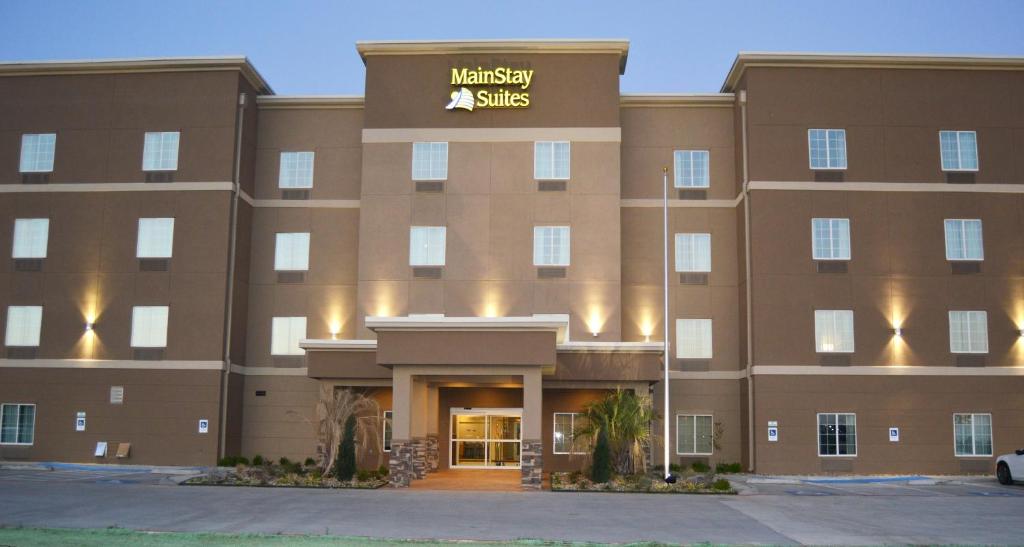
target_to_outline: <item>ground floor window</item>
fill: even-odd
[[[31,445],[34,440],[35,404],[3,404],[0,410],[0,444]]]
[[[584,454],[589,453],[589,443],[587,439],[583,437],[576,437],[575,434],[584,424],[585,417],[581,414],[577,413],[554,413],[553,442],[553,454]]]
[[[979,414],[959,413],[954,415],[955,456],[989,456],[993,455],[992,443],[991,414]]]
[[[710,455],[713,451],[713,417],[709,415],[676,415],[676,453],[682,455]]]
[[[856,415],[851,413],[819,413],[817,417],[818,421],[818,452],[820,456],[856,456],[857,452],[856,439]]]
[[[385,410],[383,413],[383,429],[382,433],[383,445],[383,451],[390,452],[392,443],[392,410]]]

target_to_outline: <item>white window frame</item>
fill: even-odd
[[[587,451],[573,450],[575,446],[574,438],[574,433],[576,429],[575,422],[577,417],[583,413],[577,412],[553,412],[552,423],[552,453],[560,455],[574,455],[587,454]],[[570,415],[570,428],[568,441],[570,449],[567,451],[560,451],[557,449],[558,443],[557,436],[559,432],[557,429],[559,415]]]
[[[411,175],[412,181],[442,181],[448,179],[448,142],[413,142]]]
[[[271,332],[271,355],[276,356],[297,356],[305,354],[305,350],[299,347],[298,343],[307,336],[308,330],[308,324],[307,317],[303,316],[277,316],[272,317]],[[291,346],[291,341],[295,342],[294,347],[284,348],[284,352],[276,351],[282,348],[275,348],[276,331],[279,320],[287,320],[288,336],[288,345]],[[296,326],[291,323],[298,323],[301,318],[302,334],[296,339],[292,330]]]
[[[939,130],[940,168],[943,172],[978,172],[980,168],[980,156],[976,130]],[[951,134],[955,136],[956,150],[956,167],[946,167],[943,155],[942,142],[943,134]],[[977,167],[971,168],[962,168],[964,151],[962,147],[961,135],[972,134],[974,137],[974,162]]]
[[[12,305],[7,307],[4,345],[8,347],[39,347],[40,343],[43,306]],[[30,324],[18,324],[16,329],[20,332],[15,331],[15,323],[12,319],[12,315],[17,316],[19,321],[30,321]],[[27,340],[20,340],[16,338],[27,338]],[[13,343],[11,342],[26,342],[30,343]]]
[[[673,179],[675,188],[690,189],[705,189],[710,187],[710,150],[674,150],[673,154],[674,174]],[[696,158],[701,158],[704,168],[701,178],[698,180],[696,167],[697,163]],[[683,163],[684,156],[689,156],[689,168],[688,172],[684,172]],[[688,175],[690,180],[687,182],[684,175]]]
[[[713,350],[714,334],[714,321],[710,318],[676,318],[676,359],[712,359],[714,354]],[[685,346],[682,341],[683,337],[683,330],[689,326],[700,330],[696,334],[702,335],[706,332],[708,337],[706,341],[701,340],[701,344],[703,351],[697,354],[685,355],[683,354]]]
[[[391,444],[388,440],[387,434],[389,429],[391,429],[393,438],[393,410],[384,410],[383,412],[381,445],[382,447],[382,451],[387,453],[391,452]]]
[[[52,173],[55,159],[56,133],[27,133],[22,135],[19,168],[19,173]],[[47,150],[41,151],[40,146],[46,146]]]
[[[409,265],[415,267],[424,266],[444,266],[446,261],[446,226],[410,226]],[[417,239],[423,239],[419,243]]]
[[[152,218],[139,218],[137,225],[137,241],[136,258],[172,258],[173,254],[174,227],[175,219],[172,217],[154,217]],[[156,237],[163,234],[161,233],[169,227],[169,237],[166,242],[166,248],[162,249],[150,250],[149,248],[158,246],[157,244],[148,240],[148,238]]]
[[[571,175],[571,141],[534,141],[534,176],[535,180],[569,180]],[[566,151],[566,162],[564,175],[560,174],[556,164],[557,150],[560,146],[564,146]],[[542,157],[547,163],[541,164]]]
[[[35,429],[37,413],[37,405],[34,403],[2,403],[0,406],[0,427],[2,429],[3,407],[12,406],[18,407],[16,414],[17,418],[17,422],[14,426],[15,430],[15,442],[4,442],[0,441],[0,445],[7,446],[32,446],[36,437],[36,429]],[[19,442],[21,426],[21,407],[33,407],[32,418],[32,425],[31,430],[32,442]]]
[[[11,255],[13,259],[39,259],[47,257],[49,223],[49,218],[16,218],[14,224]],[[27,240],[19,246],[19,238]],[[37,239],[41,239],[41,251],[39,247]],[[34,233],[38,230],[39,234]]]
[[[808,137],[808,165],[811,170],[820,171],[841,171],[848,169],[848,156],[846,134],[846,130],[837,128],[810,128],[807,133]],[[817,131],[824,131],[825,153],[825,166],[815,166],[813,152],[814,148],[812,144],[814,140],[812,134]],[[830,137],[833,133],[842,135],[842,164],[839,166],[839,158],[832,158],[832,152],[829,145]],[[837,165],[832,165],[834,161]]]
[[[541,267],[569,267],[571,260],[571,230],[569,226],[545,226],[534,226],[534,249],[533,258],[534,266]],[[557,230],[558,246],[545,250],[544,245],[555,240],[550,235],[552,230]],[[564,234],[565,249],[562,249],[562,234]],[[558,253],[550,253],[551,257],[546,250],[554,250]]]
[[[950,310],[948,313],[949,335],[949,342],[950,352],[954,354],[985,354],[989,353],[989,346],[987,326],[987,311],[981,310]],[[964,350],[954,350],[953,321],[954,315],[965,318],[966,322],[963,327],[966,332],[966,337],[968,345],[968,349]],[[985,330],[984,345],[984,349],[973,349],[971,323],[976,314],[981,314],[984,319]]]
[[[709,456],[714,454],[714,417],[710,414],[698,414],[676,413],[676,434],[675,451],[677,455],[696,456]],[[693,418],[694,425],[693,430],[693,452],[680,451],[680,424],[681,418],[689,417]],[[710,450],[706,452],[701,452],[697,451],[698,447],[697,418],[707,418],[711,423],[709,440],[710,442]]]
[[[852,244],[849,218],[811,218],[811,225],[812,259],[818,261],[851,261]],[[825,249],[819,248],[818,243],[816,222],[826,222],[827,226],[829,246]],[[844,256],[842,246],[843,236],[845,236],[846,250]]]
[[[131,348],[167,348],[167,337],[169,321],[169,306],[134,306],[132,311]],[[139,324],[140,319],[144,319],[148,321],[157,321],[152,325],[144,325],[149,329],[160,324],[159,322],[163,321],[163,332],[158,334],[156,341],[140,340],[144,336],[149,337],[150,333],[143,333]],[[140,313],[155,313],[159,310],[163,310],[162,317],[140,317]]]
[[[675,233],[675,272],[690,272],[707,273],[711,272],[712,266],[712,239],[710,233]],[[707,257],[696,257],[697,241],[702,243],[706,242]],[[691,252],[690,253],[684,252],[687,245]],[[686,262],[688,258],[693,264],[687,265]],[[703,268],[701,262],[707,263]]]
[[[307,232],[280,232],[275,234],[274,271],[309,271],[310,242],[311,234]]]
[[[992,457],[994,454],[994,430],[992,417],[991,413],[954,412],[953,415],[953,434],[954,456],[960,458]],[[956,420],[957,416],[971,416],[971,445],[972,453],[969,454],[957,452],[957,427]],[[976,419],[977,416],[987,416],[989,420],[989,431],[990,449],[989,453],[979,453],[977,448]]]
[[[180,131],[165,131],[163,132],[146,132],[144,136],[144,144],[142,166],[143,172],[172,171],[177,171],[180,146]],[[173,135],[173,152],[165,142],[166,139],[171,139]],[[151,149],[151,145],[157,147]]]
[[[858,432],[859,428],[857,421],[856,413],[852,412],[820,412],[816,414],[815,427],[815,434],[818,457],[827,458],[848,458],[857,457],[859,450]],[[836,448],[836,454],[822,454],[822,448],[820,432],[821,422],[821,416],[828,416],[826,415],[836,416],[836,422],[835,440]],[[838,417],[842,415],[849,416],[853,416],[854,422],[853,444],[854,452],[846,454],[839,454],[839,432]]]
[[[943,226],[943,231],[945,246],[945,254],[947,261],[963,262],[970,261],[974,261],[979,262],[984,261],[984,247],[983,224],[981,219],[944,219]],[[977,223],[980,241],[978,242],[981,252],[981,256],[976,258],[971,257],[967,257],[968,252],[967,237],[967,227],[968,223]],[[951,256],[951,245],[948,235],[949,223],[957,223],[961,246],[959,250],[963,257],[957,258]]]
[[[279,173],[278,188],[283,189],[312,189],[315,173],[315,151],[281,151],[279,158]]]
[[[853,310],[815,309],[814,313],[815,337],[815,347],[816,353],[825,354],[851,354],[855,352],[855,342],[856,338],[855,331],[855,315]],[[826,349],[823,344],[819,344],[818,320],[819,314],[824,314],[827,313],[831,315],[831,327],[838,335],[842,335],[838,329],[839,324],[837,320],[840,314],[849,315],[850,333],[849,349]]]

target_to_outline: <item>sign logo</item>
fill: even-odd
[[[446,110],[453,111],[458,109],[470,111],[477,109],[489,109],[528,108],[531,100],[529,90],[534,74],[534,69],[515,69],[511,67],[501,67],[486,69],[478,66],[475,70],[468,68],[451,68],[450,84],[453,88],[450,95],[450,102],[445,106]]]

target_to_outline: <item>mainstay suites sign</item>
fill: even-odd
[[[452,88],[449,102],[445,108],[453,111],[457,109],[472,111],[479,108],[527,108],[530,104],[529,88],[532,82],[534,74],[534,69],[515,69],[511,67],[499,67],[487,69],[478,66],[474,69],[465,67],[450,68],[450,84]]]

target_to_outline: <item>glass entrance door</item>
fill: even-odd
[[[451,411],[451,432],[450,465],[454,468],[503,468],[518,469],[520,466],[522,409],[453,409]]]

